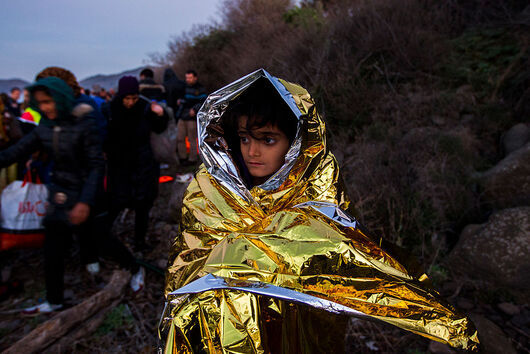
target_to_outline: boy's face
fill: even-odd
[[[289,149],[290,145],[287,136],[277,126],[273,126],[269,124],[260,128],[252,129],[252,134],[246,129],[248,116],[241,116],[238,121],[238,134],[240,138],[240,147],[243,158],[255,185],[258,185],[264,182],[273,174],[280,169],[285,162],[285,156]]]

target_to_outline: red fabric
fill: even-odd
[[[44,232],[40,233],[17,234],[4,232],[0,232],[0,251],[2,251],[14,248],[39,248],[43,247],[45,237]]]
[[[160,176],[159,179],[159,184],[169,182],[174,180],[174,178],[170,176]]]

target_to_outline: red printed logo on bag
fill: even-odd
[[[36,215],[41,217],[46,215],[46,209],[49,203],[40,201],[33,203],[29,202],[31,201],[26,201],[24,202],[19,202],[19,206],[18,208],[19,214],[26,214],[35,213]]]

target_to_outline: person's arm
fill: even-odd
[[[199,90],[199,94],[196,99],[196,102],[191,109],[194,111],[193,117],[194,116],[195,116],[205,101],[207,97],[207,93],[205,88],[202,85]],[[191,113],[190,116],[192,116]]]
[[[151,123],[151,130],[158,134],[162,133],[167,127],[169,117],[166,110],[160,105],[156,103],[152,102],[147,108],[146,114],[147,118]]]
[[[32,132],[25,136],[15,144],[5,150],[0,152],[0,168],[6,167],[16,162],[21,158],[29,155],[33,152],[41,148],[40,140],[37,133],[37,129],[34,129]]]

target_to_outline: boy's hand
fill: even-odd
[[[79,225],[87,220],[90,213],[90,206],[87,204],[82,202],[78,202],[69,213],[70,222],[75,225]]]
[[[195,117],[196,113],[194,109],[193,108],[189,110],[189,116],[191,117]]]
[[[159,116],[162,116],[164,112],[163,107],[158,104],[154,102],[151,103],[151,108],[152,112],[153,112]]]

